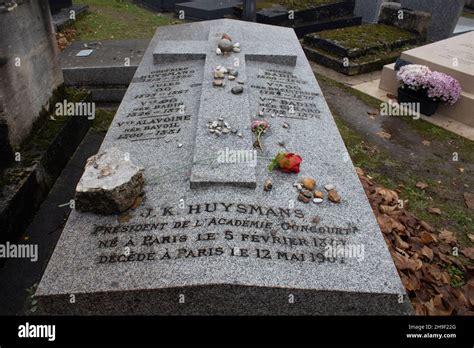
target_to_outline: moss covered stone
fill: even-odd
[[[369,47],[385,47],[389,46],[394,42],[411,40],[412,39],[417,39],[416,35],[410,32],[400,29],[396,27],[383,24],[369,24],[365,25],[329,30],[307,35],[309,40],[312,37],[317,37],[321,39],[336,43],[340,46],[349,50],[354,49],[361,49]]]

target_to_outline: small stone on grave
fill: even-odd
[[[125,153],[115,148],[111,148],[88,159],[86,164],[84,173],[77,186],[75,199],[76,209],[85,212],[91,212],[106,215],[123,212],[130,208],[141,193],[144,183],[144,178],[143,169],[133,164]]]

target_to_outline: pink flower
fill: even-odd
[[[461,95],[462,89],[461,85],[457,80],[450,76],[440,72],[432,72],[427,66],[411,64],[401,67],[397,74],[397,79],[402,82],[403,86],[416,91],[425,91],[428,97],[436,101],[440,101],[448,103],[452,105],[458,101]]]
[[[262,128],[262,130],[265,130],[269,128],[270,126],[268,122],[264,120],[257,120],[252,122],[251,127],[252,131],[254,131],[258,128]]]

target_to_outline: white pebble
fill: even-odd
[[[237,53],[241,52],[240,48],[233,48],[233,51]]]
[[[178,143],[178,148],[180,148],[184,145],[180,143],[179,145]]]
[[[240,43],[238,42],[234,44],[233,47],[236,48],[240,48]]]
[[[324,186],[327,191],[331,191],[335,189],[335,186],[331,184],[326,185]]]
[[[217,56],[218,55],[222,55],[222,52],[220,48],[217,48],[216,51]]]
[[[323,201],[323,199],[319,198],[314,198],[313,201],[313,203],[318,204],[322,203]]]

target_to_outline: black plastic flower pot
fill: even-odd
[[[432,116],[436,111],[438,107],[439,103],[438,101],[434,101],[428,97],[424,91],[417,91],[411,90],[407,88],[399,87],[398,90],[398,99],[399,103],[417,103],[420,108],[420,113],[427,116]]]

